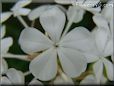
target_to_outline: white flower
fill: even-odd
[[[80,83],[80,85],[98,85],[100,83],[97,83],[97,80],[94,75],[90,74],[91,75],[87,75]],[[101,84],[105,84],[107,81],[107,80],[103,75],[102,77],[100,85]]]
[[[93,7],[96,5],[101,1],[99,0],[93,0],[95,1],[91,0],[55,0],[55,2],[62,4],[72,4],[74,6],[79,6],[84,9],[93,13],[100,12],[101,8],[99,7]]]
[[[24,16],[28,14],[31,10],[27,8],[22,8],[25,6],[31,3],[33,1],[31,0],[20,0],[11,8],[11,12],[12,11],[14,16],[24,15],[22,16]]]
[[[65,16],[63,12],[59,9],[56,7],[55,7],[51,9],[42,14],[40,18],[40,22],[45,31],[48,33],[49,37],[49,38],[43,34],[38,30],[34,28],[25,28],[22,32],[19,39],[19,43],[23,51],[29,54],[32,53],[37,52],[44,51],[44,52],[32,60],[29,67],[30,69],[30,71],[35,77],[41,79],[39,80],[44,80],[44,81],[53,79],[56,76],[57,72],[57,56],[58,56],[62,67],[66,75],[68,75],[68,77],[76,77],[80,75],[81,73],[85,71],[87,64],[86,58],[84,56],[81,52],[85,52],[91,50],[92,44],[92,42],[90,42],[91,38],[91,35],[89,31],[83,27],[79,27],[75,28],[62,38],[61,37],[62,32],[64,27],[65,21]]]
[[[9,68],[11,69],[8,69],[6,73],[5,72],[6,76],[2,76],[0,77],[1,79],[1,84],[2,84],[5,85],[3,84],[7,85],[11,85],[20,84],[24,84],[25,83],[24,79],[25,81],[24,74],[22,72],[13,68]],[[3,66],[3,65],[2,64],[2,66]]]
[[[113,79],[113,66],[112,62],[107,59],[106,57],[108,56],[112,56],[113,52],[113,39],[112,32],[113,34],[112,30],[113,31],[112,29],[114,28],[110,28],[113,26],[112,21],[113,23],[112,18],[110,21],[112,22],[108,22],[109,18],[108,16],[108,20],[106,16],[106,18],[102,15],[100,14],[98,14],[94,16],[93,19],[97,26],[93,31],[94,32],[92,32],[95,38],[96,45],[98,53],[96,56],[97,58],[98,56],[98,60],[94,63],[93,68],[94,73],[96,78],[97,78],[97,81],[99,84],[102,77],[104,68],[106,70],[106,74],[108,79],[112,81]]]

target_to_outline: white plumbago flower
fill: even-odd
[[[7,85],[11,85],[20,84],[24,84],[25,82],[24,74],[20,71],[13,68],[11,68],[6,71],[8,72],[5,72],[6,76],[2,76],[0,77],[1,81],[1,85],[2,84],[5,85],[3,84]],[[3,65],[0,66],[5,67]]]
[[[99,7],[93,7],[96,5],[101,1],[99,0],[93,0],[95,1],[91,0],[55,0],[55,2],[62,4],[72,4],[74,6],[79,6],[84,9],[93,13],[100,12],[101,10],[101,8]]]
[[[11,12],[2,12],[4,13],[0,13],[0,23],[2,23],[6,21],[12,14]]]
[[[12,11],[14,16],[17,16],[22,15],[23,16],[28,15],[28,14],[31,10],[27,8],[22,8],[25,6],[31,3],[33,1],[31,0],[20,0],[11,8],[11,12]]]
[[[110,61],[106,58],[104,57],[111,56],[113,53],[113,38],[112,34],[111,30],[112,31],[109,25],[111,25],[107,22],[106,17],[105,19],[102,15],[98,14],[94,16],[93,19],[97,26],[93,31],[92,33],[93,33],[95,39],[97,50],[98,51],[96,57],[98,57],[98,60],[97,61],[95,60],[96,61],[93,66],[93,70],[95,74],[96,79],[97,77],[97,82],[100,82],[103,72],[104,68],[106,70],[107,78],[112,81],[113,79],[113,65],[111,61]]]
[[[44,81],[53,79],[56,76],[57,72],[57,56],[58,56],[63,69],[66,75],[68,75],[68,77],[76,77],[80,75],[81,73],[85,71],[87,64],[87,63],[86,59],[82,53],[83,52],[90,51],[93,45],[91,41],[90,43],[91,37],[91,35],[89,31],[83,27],[79,27],[75,28],[66,35],[61,38],[61,36],[65,23],[65,14],[57,7],[55,7],[43,13],[40,17],[40,22],[45,31],[48,33],[49,37],[49,38],[43,34],[38,30],[34,28],[30,27],[31,28],[25,28],[22,32],[19,39],[19,43],[23,51],[29,54],[37,52],[44,51],[44,52],[32,60],[29,67],[30,71],[35,77],[35,78],[39,78],[40,80],[44,80]]]
[[[80,83],[80,85],[96,85],[100,83],[97,83],[97,81],[94,75],[90,74],[91,75],[87,75]],[[101,84],[105,84],[107,81],[107,80],[103,75],[102,77],[100,85]]]

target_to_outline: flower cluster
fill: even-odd
[[[113,12],[113,7],[107,6],[101,8],[100,3],[113,4],[113,0],[109,0],[102,3],[102,0],[55,0],[56,4],[50,5],[42,5],[37,7],[33,9],[25,8],[23,7],[30,4],[33,0],[19,0],[9,11],[0,13],[1,19],[2,24],[0,28],[1,34],[0,32],[1,40],[1,51],[0,68],[1,72],[0,74],[1,84],[13,85],[17,84],[38,85],[49,84],[53,85],[64,84],[78,85],[93,84],[105,84],[109,81],[114,81],[114,73],[113,68],[114,64],[113,49]],[[21,49],[26,55],[14,54],[9,51],[11,46],[15,45],[15,41],[13,37],[5,36],[8,27],[4,24],[7,19],[16,17],[24,27],[21,32],[18,39],[18,43]],[[29,65],[26,67],[29,67],[27,72],[23,72],[22,70],[15,68],[9,67],[7,60],[8,58],[13,59],[17,59],[18,61],[23,60],[29,62]],[[91,22],[95,24],[91,31],[86,27],[82,25],[78,25],[79,23],[84,21],[84,15],[92,14]],[[27,16],[30,23],[31,21],[31,26],[26,23],[22,16]],[[32,74],[33,78],[30,80],[25,80],[26,75],[27,76]],[[35,26],[36,23],[41,25]],[[65,6],[69,8],[67,10]]]

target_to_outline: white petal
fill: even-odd
[[[74,22],[76,23],[81,21],[83,18],[83,16],[85,12],[85,10],[77,6],[71,6],[68,8],[67,15],[69,21],[70,19],[73,15],[74,13],[75,15],[75,17],[73,21]]]
[[[32,60],[29,67],[30,71],[34,76],[34,77],[44,81],[47,81],[52,79],[56,76],[57,72],[57,55],[56,50],[55,50],[51,48],[52,49],[47,50],[40,55],[36,57],[36,58]]]
[[[68,77],[63,73],[62,72],[61,76],[57,76],[53,83],[55,84],[53,85],[74,85],[74,83],[72,79]],[[65,81],[64,78],[61,77],[64,76],[65,77]]]
[[[3,74],[5,74],[6,73],[8,69],[8,65],[6,61],[5,60],[1,58],[0,63],[0,75]]]
[[[18,14],[16,15],[24,15],[22,16],[28,15],[31,10],[26,8],[22,8],[18,10]]]
[[[58,53],[60,61],[61,64],[63,69],[66,74],[66,76],[67,74],[69,78],[70,77],[74,78],[78,76],[80,76],[80,74],[86,70],[87,62],[85,57],[79,52],[75,50],[69,48],[65,48],[62,47],[58,48]]]
[[[65,20],[65,14],[57,7],[53,7],[53,8],[47,11],[41,15],[40,20],[41,24],[45,30],[46,32],[47,30],[47,32],[53,41],[58,42],[60,38],[62,31],[64,27],[65,22],[66,18]]]
[[[97,83],[100,83],[101,77],[102,79],[103,71],[103,62],[100,60],[99,60],[95,63],[94,63],[93,67],[93,71],[95,75],[95,77],[97,81]]]
[[[105,58],[107,56],[111,56],[113,53],[113,41],[114,40],[110,39],[105,47],[104,54]]]
[[[12,14],[11,12],[4,12],[0,14],[0,19],[1,17],[0,22],[2,23],[6,21]]]
[[[96,78],[92,75],[89,75],[85,77],[80,83],[80,85],[90,85],[88,84],[92,85],[95,84],[93,85],[97,84]]]
[[[3,24],[0,28],[0,38],[3,38],[5,36],[6,30],[6,26],[4,25]]]
[[[100,28],[96,30],[95,35],[95,39],[97,47],[97,48],[101,54],[103,53],[108,40],[109,33],[108,33],[107,29],[103,28]]]
[[[106,71],[107,76],[109,80],[113,81],[114,79],[114,67],[112,63],[108,60],[104,58],[103,61]]]
[[[13,43],[13,39],[10,37],[8,37],[1,40],[1,54],[3,54],[7,53],[10,47]]]
[[[34,79],[28,84],[31,85],[42,85],[44,84],[39,81],[35,79]]]
[[[11,85],[12,84],[10,80],[6,77],[1,77],[1,84],[4,85]]]
[[[34,9],[29,13],[28,17],[30,20],[34,20],[38,18],[39,16],[40,18],[40,14],[41,16],[45,11],[49,10],[50,6],[52,8],[54,6],[48,5],[42,5],[44,6],[40,6]]]
[[[19,43],[23,51],[29,54],[32,53],[41,51],[47,49],[51,47],[53,43],[52,44],[51,40],[47,39],[49,38],[44,35],[38,30],[34,28],[30,28],[32,27],[28,28],[27,28],[22,31],[19,39]]]
[[[53,0],[57,3],[64,4],[69,4],[73,3],[74,0]]]
[[[6,74],[11,82],[13,83],[11,84],[24,84],[25,82],[24,74],[20,71],[17,70],[13,68],[10,68],[7,72]]]
[[[100,14],[95,14],[97,15],[93,16],[93,20],[98,27],[100,27],[104,28],[109,29],[107,20]]]
[[[31,0],[19,0],[13,7],[12,9],[19,8],[23,7],[31,3],[33,1]]]
[[[94,54],[94,52],[96,52],[96,51],[95,47],[96,49],[94,41],[91,34],[86,28],[82,27],[77,27],[70,32],[64,37],[63,38],[60,43],[61,44],[59,45],[64,47],[76,49],[76,50],[81,51],[88,54]]]

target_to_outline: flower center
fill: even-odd
[[[58,48],[59,46],[58,42],[57,44],[56,42],[54,45],[55,48]]]

